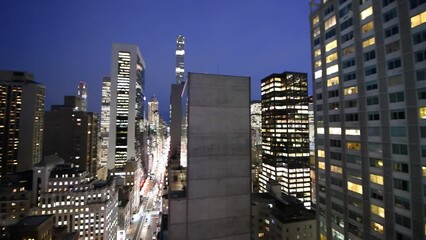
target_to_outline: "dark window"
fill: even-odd
[[[380,116],[379,112],[368,112],[368,120],[373,121],[375,121],[380,120]]]
[[[370,66],[365,68],[365,76],[370,76],[368,75],[376,74],[376,66],[374,65],[375,66]]]
[[[314,38],[314,46],[321,44],[320,43],[320,38],[316,38],[315,40]]]
[[[394,199],[395,206],[405,209],[410,210],[410,200],[406,198],[398,196],[395,196]]]
[[[390,103],[401,102],[403,102],[405,100],[404,96],[404,92],[400,91],[402,92],[398,92],[390,93],[389,95],[389,99]]]
[[[408,150],[407,145],[403,144],[392,144],[392,153],[395,154],[402,155],[406,155],[408,154]]]
[[[369,81],[365,83],[366,89],[366,91],[375,90],[373,89],[378,89],[378,85],[377,80],[372,80],[374,81]]]
[[[423,30],[423,31],[413,34],[413,42],[414,44],[418,44],[423,42],[426,41],[426,30]]]
[[[419,69],[421,70],[417,70],[416,73],[416,77],[417,81],[419,81],[426,80],[426,69]]]
[[[393,59],[388,61],[387,64],[388,70],[390,70],[401,67],[401,59],[399,58],[395,59]]]
[[[357,100],[355,99],[353,100],[349,100],[345,101],[345,107],[348,108],[356,107],[357,105]]]
[[[344,81],[346,81],[355,80],[356,78],[356,72],[353,72],[345,74],[343,76]]]
[[[390,10],[383,14],[383,21],[386,22],[390,21],[392,19],[397,17],[397,12],[396,8],[394,8]]]
[[[328,92],[328,96],[329,98],[338,97],[339,95],[339,91],[337,88],[336,90],[332,90]]]
[[[321,100],[322,98],[322,93],[317,93],[316,96],[317,100]]]
[[[383,192],[381,190],[373,189],[373,187],[370,191],[370,195],[372,199],[373,198],[378,200],[383,201]]]
[[[399,33],[399,30],[398,25],[395,25],[386,29],[385,30],[385,38],[392,36]]]
[[[351,31],[350,32],[341,36],[341,43],[344,43],[354,38],[354,33],[355,32]]]
[[[319,104],[316,106],[317,110],[318,111],[323,111],[323,105],[321,104]]]
[[[400,215],[396,213],[395,214],[395,222],[398,224],[407,228],[411,228],[411,219],[405,216]]]
[[[330,139],[330,146],[333,147],[339,147],[340,149],[341,145],[341,140],[338,140]]]
[[[342,31],[347,28],[353,25],[353,21],[351,17],[350,19],[349,19],[344,22],[340,24],[340,31]]]
[[[334,28],[325,33],[325,38],[326,40],[334,36],[335,36],[336,32],[336,29]]]
[[[327,15],[333,12],[334,10],[334,5],[330,5],[329,7],[324,10],[324,15]]]
[[[368,61],[374,59],[375,59],[376,55],[375,57],[375,50],[371,50],[371,51],[364,53],[364,61]]]
[[[333,152],[331,150],[330,154],[330,158],[335,160],[339,160],[340,162],[341,158],[341,153]]]
[[[350,114],[346,114],[345,116],[345,120],[348,121],[356,121],[360,120],[358,119],[358,115],[357,113],[354,113]]]
[[[399,110],[391,110],[390,112],[390,116],[392,120],[393,120],[405,119],[405,111],[401,109],[397,109]]]
[[[426,3],[426,0],[410,0],[410,8],[412,9],[417,7],[425,3]]]
[[[426,127],[420,127],[420,132],[421,138],[426,138]]]
[[[332,110],[337,110],[339,107],[339,102],[331,102],[333,103],[329,103],[329,109]]]
[[[415,53],[415,61],[417,62],[421,62],[426,60],[426,50],[422,50]]]
[[[339,10],[339,17],[341,18],[347,15],[352,9],[352,4],[350,3],[348,4]]]
[[[400,49],[400,44],[399,40],[396,40],[396,41],[389,43],[385,46],[386,48],[386,53],[389,54],[393,52],[399,51]]]
[[[355,65],[355,58],[350,58],[352,59],[349,59],[345,61],[343,61],[342,66],[343,68],[347,68]]]
[[[340,115],[329,115],[329,121],[332,122],[340,122]]]
[[[391,3],[395,1],[396,0],[383,0],[382,3],[382,7],[384,7]]]
[[[379,104],[379,100],[378,96],[370,96],[368,97],[367,98],[367,105],[375,105]]]

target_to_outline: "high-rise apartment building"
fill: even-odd
[[[184,82],[184,65],[185,45],[185,38],[183,35],[179,35],[177,36],[176,45],[176,72],[175,70],[176,76],[176,83],[179,84],[183,82]]]
[[[51,111],[45,111],[43,150],[43,155],[47,156],[55,154],[64,159],[68,163],[72,163],[78,168],[88,172],[92,175],[96,175],[98,156],[98,119],[97,113],[82,111],[80,107],[76,107],[82,98],[74,96],[65,96],[65,101],[64,105],[52,105]]]
[[[111,96],[111,78],[109,77],[103,77],[102,86],[102,93],[101,112],[100,135],[101,140],[101,144],[100,149],[101,147],[100,158],[100,165],[102,166],[106,166],[107,162],[109,139],[110,116],[111,112],[110,108]]]
[[[82,99],[81,107],[82,108],[78,110],[80,111],[87,111],[87,86],[86,82],[82,81],[80,81],[78,86],[78,90],[77,95],[78,96]]]
[[[111,75],[111,91],[110,114],[109,140],[107,168],[110,169],[114,168],[119,169],[123,168],[125,164],[128,160],[136,158],[136,148],[139,144],[140,139],[136,137],[141,131],[141,122],[144,117],[144,80],[145,64],[137,45],[119,44],[113,44],[112,54]]]
[[[283,193],[296,197],[304,203],[305,207],[311,207],[311,191],[309,157],[309,138],[307,74],[294,72],[284,72],[280,74],[272,74],[261,80],[262,121],[262,169],[260,177],[260,192],[267,192],[266,184],[271,180],[276,181],[281,185]]]
[[[316,132],[315,137],[317,180],[317,215],[320,239],[424,239],[426,227],[426,183],[426,23],[426,2],[421,0],[376,0],[329,0],[327,1],[312,1],[310,14],[313,73],[315,125]]]
[[[44,107],[45,90],[44,86],[34,81],[32,73],[7,71],[0,71],[0,176],[29,170],[41,160],[42,154],[43,133]]]

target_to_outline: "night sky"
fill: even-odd
[[[88,103],[90,111],[100,112],[102,77],[110,74],[112,43],[123,43],[138,44],[146,64],[146,91],[147,101],[154,93],[160,101],[160,112],[163,118],[168,119],[170,84],[175,82],[175,59],[176,35],[181,34],[186,36],[185,57],[185,71],[217,74],[250,76],[252,80],[252,99],[260,99],[260,79],[274,72],[293,71],[307,72],[310,79],[311,74],[309,28],[309,0],[119,0],[2,0],[0,4],[0,70],[32,71],[36,80],[46,86],[46,109],[50,109],[50,104],[62,104],[64,95],[76,95],[78,82],[82,80],[88,82]]]

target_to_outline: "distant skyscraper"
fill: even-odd
[[[271,180],[277,181],[281,186],[283,192],[300,199],[308,209],[311,205],[310,171],[309,160],[309,138],[307,74],[294,72],[284,72],[280,74],[273,74],[265,78],[261,82],[262,116],[262,169],[260,179],[260,192],[267,192],[266,184]]]
[[[250,113],[251,121],[251,149],[252,171],[252,192],[259,192],[259,175],[261,170],[261,166],[262,158],[261,160],[262,152],[262,135],[261,131],[262,127],[261,108],[261,102],[257,100],[251,102],[251,109]]]
[[[354,0],[326,0],[312,1],[310,19],[311,28],[312,64],[314,95],[316,164],[317,168],[317,218],[319,229],[319,239],[425,239],[426,221],[426,43],[426,0],[384,0],[380,1]]]
[[[185,45],[185,38],[183,35],[179,35],[177,36],[176,45],[176,83],[179,84],[183,82],[184,82],[184,65]]]
[[[110,107],[111,97],[111,78],[109,77],[103,77],[102,86],[102,92],[101,113],[101,117],[100,132],[101,142],[100,165],[102,166],[106,166],[107,162],[109,139],[110,117],[111,111]]]
[[[157,99],[154,94],[148,103],[148,122],[150,130],[157,132],[159,127],[160,122],[159,113],[159,103]]]
[[[110,169],[114,168],[119,169],[123,168],[125,164],[128,160],[136,158],[136,145],[138,145],[136,135],[141,131],[140,127],[144,116],[143,110],[144,98],[144,80],[145,64],[137,45],[119,44],[113,44],[111,71],[111,103],[110,108],[111,112],[110,117],[109,142],[107,168]]]
[[[75,105],[70,99],[81,99],[80,97],[72,96],[65,96],[65,105],[52,105],[51,111],[45,111],[43,150],[43,156],[47,156],[55,154],[62,158],[68,163],[72,163],[80,169],[88,172],[93,176],[95,176],[97,164],[97,153],[98,117],[96,113],[76,110]]]
[[[44,86],[34,81],[31,73],[7,71],[0,71],[0,175],[9,174],[24,171],[31,170],[34,165],[41,161],[42,154],[44,107],[45,90]]]
[[[78,92],[77,96],[81,97],[82,101],[81,105],[81,109],[78,110],[81,111],[87,111],[87,87],[86,82],[82,81],[80,81],[78,87]]]

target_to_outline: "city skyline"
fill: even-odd
[[[36,3],[35,2],[4,2],[1,11],[0,31],[9,33],[1,38],[0,54],[5,57],[0,60],[0,69],[32,72],[36,81],[46,85],[46,110],[53,104],[61,101],[63,96],[75,94],[75,86],[80,81],[86,81],[88,88],[88,111],[100,112],[102,77],[109,76],[110,62],[110,49],[113,43],[129,43],[138,45],[143,53],[147,64],[146,78],[147,84],[146,97],[156,94],[160,103],[168,102],[170,93],[169,84],[175,82],[175,57],[176,37],[179,33],[185,36],[187,44],[185,58],[186,72],[203,72],[216,74],[252,76],[252,99],[260,99],[260,79],[271,72],[284,68],[293,71],[310,72],[309,33],[309,1],[269,1],[265,3],[250,1],[241,2],[215,1],[205,1],[201,3],[194,1],[162,3],[142,3],[138,1],[131,1],[126,5],[107,1],[101,6],[95,2],[61,2],[45,1]],[[169,111],[167,103],[160,106],[160,115],[167,120]],[[129,14],[112,14],[117,10]],[[177,28],[175,19],[181,19]],[[156,14],[161,10],[167,14]],[[174,12],[175,8],[183,11]],[[59,51],[61,56],[57,58]]]

